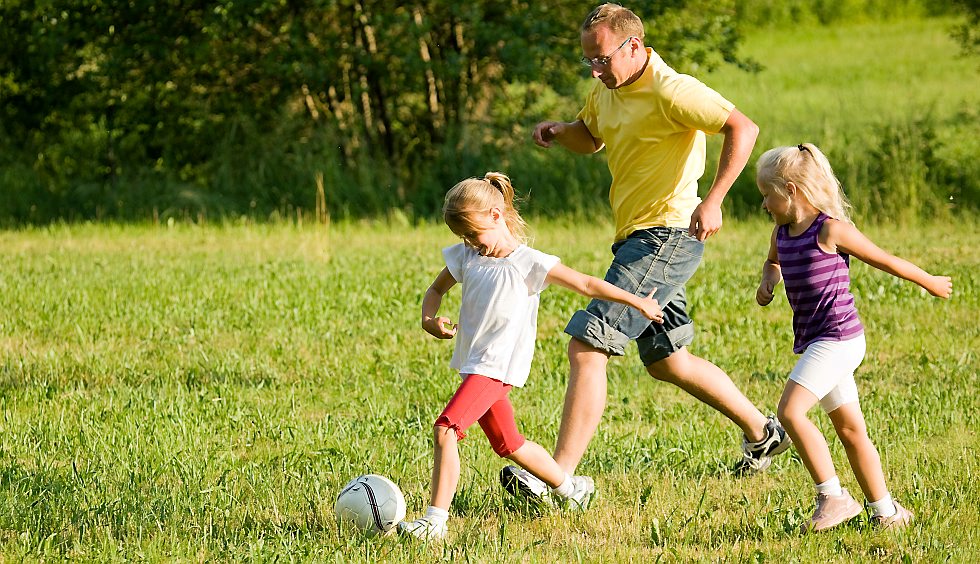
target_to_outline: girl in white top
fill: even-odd
[[[588,297],[610,300],[633,306],[653,321],[662,322],[662,310],[655,299],[633,295],[611,284],[562,265],[559,259],[526,246],[526,224],[514,206],[514,189],[507,175],[490,171],[482,179],[472,178],[460,182],[448,192],[443,210],[446,223],[464,242],[443,250],[446,266],[427,290],[422,303],[422,327],[437,339],[457,339],[450,367],[459,370],[463,382],[434,424],[434,467],[432,473],[430,504],[423,518],[398,524],[399,532],[426,539],[443,539],[447,529],[448,511],[460,477],[460,465],[457,444],[472,423],[479,422],[496,453],[517,463],[550,486],[553,499],[563,506],[586,507],[595,488],[590,477],[567,475],[542,446],[527,440],[518,432],[508,394],[511,388],[523,386],[528,376],[535,343],[539,293],[549,284],[558,284]],[[463,289],[458,323],[437,314],[444,295],[459,282]]]

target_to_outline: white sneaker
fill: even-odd
[[[399,522],[397,528],[400,535],[412,536],[419,539],[429,541],[440,541],[446,538],[447,532],[447,528],[446,524],[437,525],[429,521],[423,517],[414,521],[405,521]]]
[[[568,498],[560,500],[561,505],[566,509],[578,511],[583,511],[588,508],[594,495],[595,489],[593,478],[586,476],[572,476],[573,488],[573,494]]]
[[[500,482],[504,489],[515,497],[532,505],[547,507],[553,507],[555,503],[549,486],[544,482],[526,470],[517,466],[509,465],[500,471]]]

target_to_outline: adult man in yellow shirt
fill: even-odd
[[[772,457],[788,448],[790,441],[776,418],[764,416],[717,366],[688,352],[687,346],[693,341],[693,324],[687,314],[684,286],[699,265],[705,240],[722,228],[721,202],[750,157],[759,128],[719,94],[692,77],[675,72],[653,50],[644,46],[643,24],[633,12],[616,4],[604,4],[591,12],[581,26],[582,59],[597,80],[575,122],[540,122],[533,131],[534,142],[547,149],[555,142],[576,153],[591,154],[605,147],[612,180],[609,196],[616,227],[613,262],[605,279],[640,296],[652,292],[665,309],[664,325],[652,324],[630,308],[596,300],[574,314],[565,331],[572,336],[569,346],[570,375],[554,458],[569,474],[573,474],[602,417],[606,395],[606,367],[610,355],[622,355],[629,340],[636,340],[641,360],[652,377],[678,386],[731,419],[743,430],[743,457],[735,470],[741,474],[766,470]],[[697,182],[705,170],[705,133],[723,133],[724,141],[717,174],[703,201],[697,195]],[[546,496],[548,490],[532,476],[511,465],[501,472],[501,482],[513,494],[533,498]]]

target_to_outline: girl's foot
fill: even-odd
[[[815,511],[809,522],[804,524],[801,529],[803,533],[824,531],[849,520],[863,512],[863,508],[849,493],[846,489],[842,487],[842,493],[839,497],[823,494],[817,495]]]
[[[896,501],[893,501],[896,510],[895,514],[887,517],[881,516],[875,516],[871,518],[871,522],[874,527],[879,529],[902,528],[908,525],[913,519],[913,514]]]
[[[445,524],[438,525],[431,522],[423,517],[414,521],[403,521],[398,524],[397,528],[400,535],[408,535],[422,540],[433,541],[442,541],[446,536],[447,532],[447,528]]]

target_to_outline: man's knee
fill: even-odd
[[[575,337],[571,337],[569,340],[568,351],[569,356],[586,355],[598,355],[608,359],[609,354],[604,351],[593,346]]]
[[[686,369],[688,361],[686,349],[682,348],[663,359],[652,363],[646,366],[646,370],[654,379],[665,382],[671,383],[675,383],[680,380]]]
[[[568,356],[570,364],[575,372],[574,368],[600,368],[604,369],[607,364],[610,355],[606,352],[580,340],[574,337],[570,339],[568,347]]]

